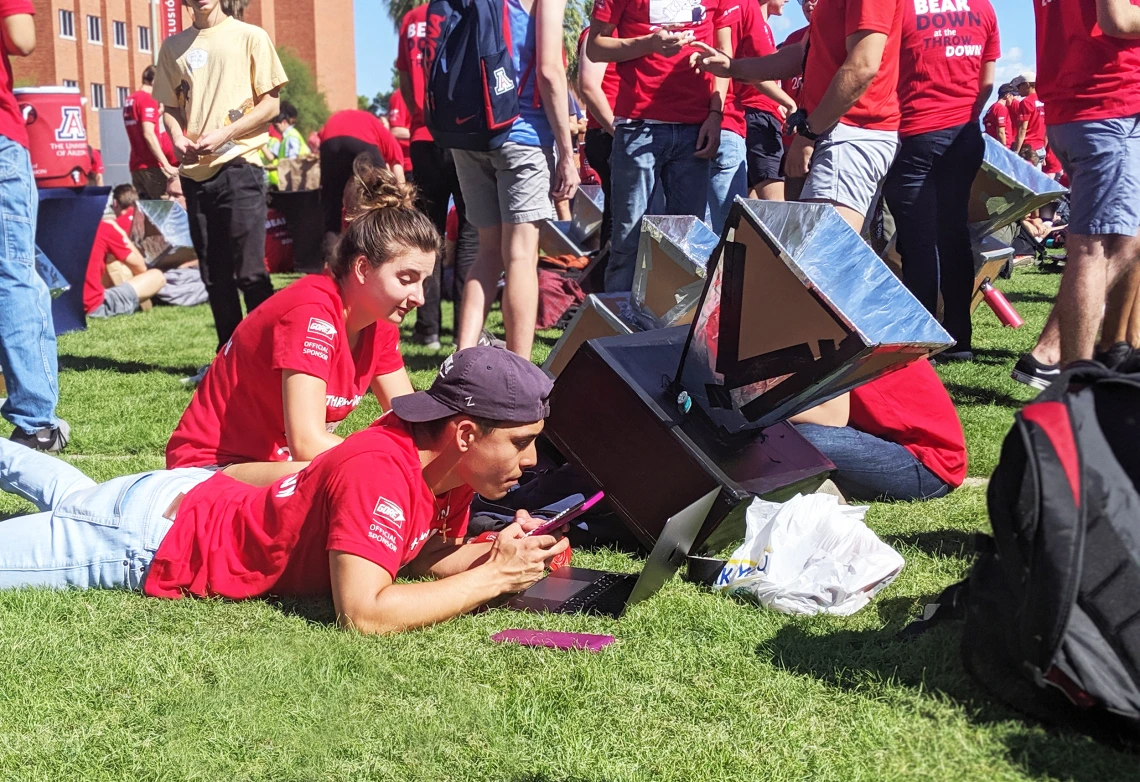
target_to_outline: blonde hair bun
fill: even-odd
[[[353,166],[354,172],[345,195],[346,219],[350,222],[369,212],[384,209],[414,209],[417,192],[415,186],[409,183],[400,183],[388,169],[374,165],[366,154],[361,154],[356,159]]]

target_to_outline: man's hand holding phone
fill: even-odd
[[[542,521],[531,518],[524,510],[516,513],[516,521],[499,532],[498,536],[492,544],[487,564],[497,569],[502,580],[504,592],[520,592],[531,586],[544,576],[548,561],[569,548],[569,542],[565,539],[559,540],[550,535],[528,536],[526,527],[534,529],[542,525]]]

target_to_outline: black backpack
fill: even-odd
[[[428,55],[426,59],[425,122],[436,143],[445,148],[486,151],[502,147],[519,113],[519,103],[516,75],[505,28],[503,0],[431,0],[427,13]]]
[[[988,488],[988,507],[994,536],[979,536],[978,557],[967,581],[952,586],[939,597],[937,613],[965,616],[961,653],[966,669],[1002,701],[1047,723],[1062,724],[1108,741],[1140,742],[1140,374],[1120,374],[1088,361],[1067,371],[1016,416]]]

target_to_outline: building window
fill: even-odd
[[[113,30],[114,46],[118,48],[127,48],[128,44],[127,39],[127,27],[125,22],[119,21],[113,21]]]
[[[62,80],[64,88],[68,88],[77,89],[78,87],[78,82],[74,80],[65,79]]]
[[[97,16],[87,15],[87,39],[89,43],[102,44],[102,31],[101,18]]]
[[[90,85],[91,93],[91,101],[94,108],[99,109],[105,108],[105,102],[104,85],[99,83],[93,83]]]
[[[75,36],[74,21],[74,15],[73,11],[60,9],[59,12],[60,37],[74,40]]]
[[[117,87],[117,96],[118,106],[121,107],[125,104],[129,97],[130,93],[128,87]]]
[[[151,52],[151,28],[144,26],[138,26],[138,48],[140,52]]]

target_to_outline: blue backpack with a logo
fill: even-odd
[[[499,148],[505,141],[519,112],[519,101],[509,39],[504,22],[504,0],[431,0],[427,17],[428,43],[426,64],[425,123],[437,144],[445,148],[485,151]]]

